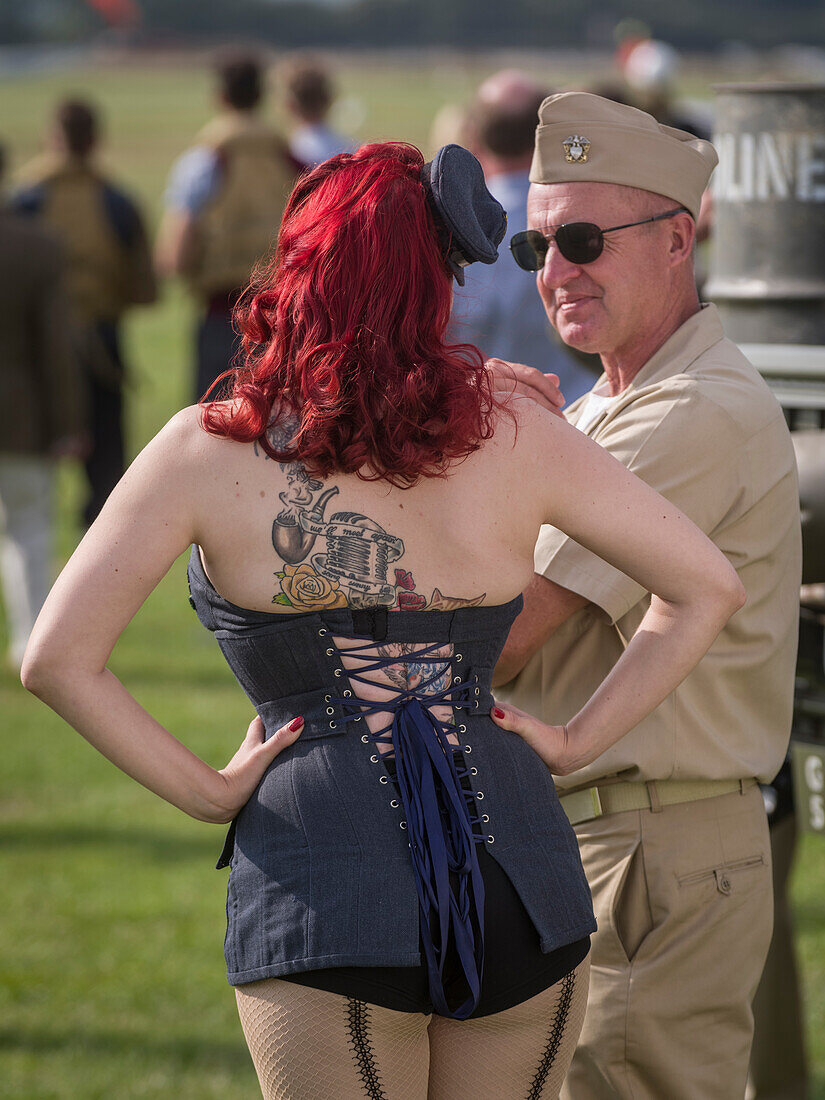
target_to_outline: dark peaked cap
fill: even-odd
[[[463,267],[477,261],[492,265],[498,257],[498,246],[505,234],[507,221],[505,210],[487,189],[481,165],[472,153],[458,145],[450,144],[441,148],[431,162],[421,168],[421,177],[447,253],[446,260],[458,283],[464,285]]]

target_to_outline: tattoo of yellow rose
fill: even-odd
[[[298,566],[286,565],[283,571],[274,574],[279,578],[282,592],[274,597],[272,602],[292,606],[302,611],[347,607],[346,598],[337,581],[331,581],[319,573],[310,564],[302,564]]]

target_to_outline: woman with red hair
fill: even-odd
[[[552,779],[593,759],[624,734],[676,686],[742,600],[738,579],[726,560],[688,520],[593,443],[537,402],[499,390],[476,348],[445,344],[452,285],[468,262],[495,260],[506,222],[473,157],[455,145],[443,148],[430,165],[410,146],[387,144],[332,158],[299,180],[285,212],[274,257],[259,272],[237,311],[244,347],[231,398],[181,411],[138,456],[58,580],[31,639],[23,681],[126,773],[199,820],[231,823],[219,866],[230,865],[225,959],[264,1096],[454,1100],[557,1096],[584,1016],[593,915],[574,835],[558,803]],[[638,632],[658,634],[658,649],[633,641],[571,729],[533,723],[528,741],[496,725],[490,677],[532,572],[533,545],[541,523],[557,525],[656,594]],[[240,748],[225,769],[212,769],[151,717],[105,667],[117,638],[178,555],[190,544],[190,598],[258,712]]]

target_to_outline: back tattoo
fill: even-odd
[[[470,598],[446,596],[436,587],[429,596],[417,591],[412,572],[399,566],[405,550],[404,542],[364,514],[350,511],[339,511],[326,516],[327,505],[339,492],[338,487],[309,476],[301,462],[278,463],[287,478],[287,489],[279,494],[283,507],[273,521],[271,537],[274,549],[285,564],[275,575],[280,588],[272,598],[273,603],[305,611],[339,608],[385,607],[400,610],[448,610],[479,605],[484,601],[486,593]],[[289,446],[298,427],[294,418],[271,422],[266,437],[273,448],[279,451]],[[270,457],[255,443],[255,454]]]

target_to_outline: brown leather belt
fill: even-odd
[[[664,806],[700,800],[736,792],[743,793],[757,783],[755,778],[738,780],[672,780],[640,782],[608,782],[566,792],[559,792],[560,802],[571,824],[576,825],[608,814],[643,809],[659,813]]]

